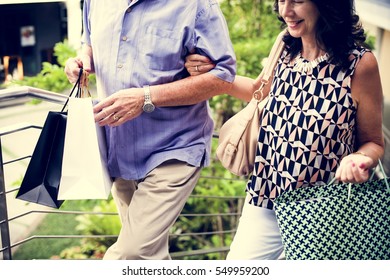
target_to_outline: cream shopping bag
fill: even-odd
[[[104,128],[100,127],[95,123],[94,119],[92,99],[88,98],[70,98],[68,104],[68,114],[65,138],[63,159],[62,166],[62,173],[59,190],[58,199],[65,200],[92,199],[107,199],[110,193],[112,182],[108,172],[106,160],[106,145],[105,141]]]

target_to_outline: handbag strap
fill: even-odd
[[[286,31],[287,30],[282,30],[284,31],[280,32],[275,41],[273,45],[263,70],[259,76],[260,78],[261,76],[261,82],[260,86],[253,94],[253,98],[254,98],[259,101],[261,101],[264,97],[263,88],[268,84],[270,79],[272,76],[277,63],[284,49],[285,45],[283,41],[283,36],[285,35]]]

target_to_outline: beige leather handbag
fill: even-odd
[[[267,102],[268,98],[264,98],[263,90],[264,86],[268,83],[278,60],[284,48],[284,43],[281,39],[286,31],[282,31],[278,36],[272,48],[266,64],[260,76],[262,76],[260,88],[254,92],[251,101],[240,111],[222,125],[219,134],[219,143],[216,152],[218,158],[224,167],[234,174],[240,176],[248,176],[252,171],[256,153],[260,122],[262,111]]]

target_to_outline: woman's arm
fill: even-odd
[[[245,101],[250,101],[254,92],[260,87],[261,81],[261,74],[255,79],[253,79],[248,77],[236,75],[235,79],[232,86],[229,91],[226,91],[225,93]],[[198,54],[193,54],[188,56],[187,55],[185,66],[187,70],[191,76],[197,76],[206,73],[211,70],[215,66],[209,58]],[[270,82],[264,87],[263,91],[265,96],[269,93],[271,84]],[[269,80],[272,81],[272,76]]]
[[[352,96],[357,106],[357,126],[356,143],[357,151],[341,160],[340,166],[336,173],[336,178],[345,182],[363,182],[367,180],[369,175],[369,170],[377,165],[379,159],[383,157],[384,153],[384,140],[382,128],[383,96],[379,71],[377,62],[374,56],[371,52],[366,52],[357,66],[353,77],[351,86]]]

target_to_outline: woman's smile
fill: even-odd
[[[286,20],[286,22],[289,28],[294,29],[298,28],[299,26],[304,20],[300,20],[292,21]]]

